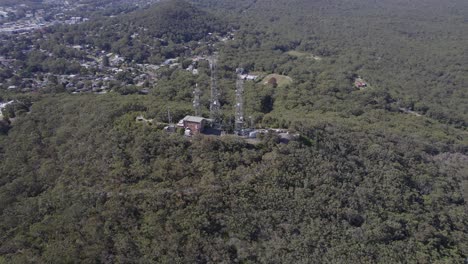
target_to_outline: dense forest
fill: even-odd
[[[244,25],[247,37],[240,47],[249,50],[235,54],[245,63],[250,62],[253,68],[280,71],[285,69],[277,69],[281,64],[271,60],[280,51],[299,50],[328,58],[332,66],[332,75],[350,75],[357,74],[366,77],[372,85],[387,92],[403,106],[422,112],[440,121],[466,126],[467,115],[466,92],[468,72],[466,66],[468,62],[468,21],[466,16],[468,8],[467,1],[452,1],[442,4],[437,1],[414,1],[408,2],[395,0],[385,1],[307,1],[303,0],[287,1],[227,1],[199,1],[213,8],[227,8],[238,10],[234,16]],[[308,73],[307,68],[301,67],[294,70]],[[252,51],[259,56],[255,58],[247,51]],[[312,81],[316,82],[315,76],[308,76]]]
[[[309,262],[312,258],[322,263],[327,260],[361,262],[431,262],[435,261],[458,262],[466,252],[466,192],[462,191],[462,183],[466,184],[467,159],[456,144],[443,144],[444,140],[437,140],[438,146],[417,135],[410,138],[392,132],[369,128],[353,128],[339,122],[298,122],[293,125],[304,134],[304,139],[286,145],[280,144],[274,136],[266,137],[260,145],[250,145],[234,137],[223,138],[197,137],[190,141],[135,122],[135,116],[142,112],[159,112],[158,104],[144,96],[128,96],[124,98],[89,96],[80,97],[58,96],[44,99],[33,105],[31,114],[17,120],[8,137],[2,138],[1,226],[2,234],[0,252],[8,262],[101,262],[271,262]]]
[[[93,45],[141,63],[160,63],[166,59],[180,57],[182,66],[161,70],[158,81],[145,96],[116,87],[108,94],[70,94],[65,91],[50,90],[28,93],[0,90],[0,102],[12,100],[16,103],[4,108],[0,128],[0,263],[463,263],[468,257],[468,108],[467,94],[468,78],[468,3],[460,0],[441,2],[433,0],[400,1],[284,0],[199,0],[189,1],[164,1],[148,8],[113,17],[101,17],[79,25],[59,26],[28,36],[15,45],[7,40],[0,48],[0,55],[17,59],[22,79],[32,72],[50,73],[58,60],[66,64],[67,59],[81,56],[80,52],[66,48],[71,45]],[[201,90],[202,115],[207,116],[209,108],[209,66],[207,61],[198,62],[199,75],[194,75],[184,69],[193,54],[208,54],[219,53],[217,70],[223,124],[228,132],[234,119],[236,67],[259,76],[257,81],[245,81],[244,110],[254,128],[284,128],[301,135],[285,145],[275,133],[264,134],[255,144],[233,135],[219,137],[199,135],[189,138],[160,129],[169,121],[168,108],[174,121],[192,113],[193,88],[197,83]],[[233,34],[233,40],[202,46],[210,37],[209,33]],[[134,120],[140,115],[157,120],[158,124],[139,123]],[[365,89],[357,89],[353,83],[360,76],[369,83]],[[36,45],[38,49],[26,54],[21,47]],[[83,73],[77,65],[75,70],[60,73]]]

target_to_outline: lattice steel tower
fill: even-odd
[[[244,113],[243,108],[244,104],[243,100],[244,88],[244,80],[241,76],[242,72],[243,74],[243,69],[239,68],[237,69],[236,70],[237,77],[236,84],[236,97],[235,118],[235,131],[239,132],[243,129],[244,121]]]
[[[198,87],[198,85],[197,83],[193,92],[194,96],[193,104],[195,115],[195,116],[199,116],[201,115],[201,111],[200,109],[201,105],[200,103],[201,91]]]
[[[219,123],[220,119],[220,112],[219,91],[217,86],[216,75],[217,59],[217,55],[216,53],[207,60],[209,60],[211,75],[211,93],[210,114],[210,118],[214,120],[215,124]]]

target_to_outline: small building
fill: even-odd
[[[176,132],[176,126],[172,124],[169,125],[164,127],[163,130],[167,132],[174,133]]]
[[[355,83],[354,83],[356,87],[357,88],[361,89],[367,87],[367,83],[362,79],[361,78],[357,78],[355,81]]]
[[[254,130],[255,131],[251,131],[248,135],[248,138],[256,138],[258,134],[258,131]]]
[[[163,62],[163,66],[167,65],[171,65],[177,62],[178,60],[178,58],[171,58],[173,59],[168,59]]]
[[[140,115],[136,117],[136,121],[138,122],[142,122],[146,120],[142,115]]]
[[[213,121],[211,119],[203,118],[205,117],[191,116],[186,116],[185,118],[179,121],[178,126],[181,127],[185,128],[185,130],[190,130],[191,134],[198,134],[204,131],[208,124],[209,124]]]
[[[239,78],[245,80],[249,80],[253,81],[257,79],[258,77],[258,75],[245,74],[241,74],[240,76],[239,74]]]

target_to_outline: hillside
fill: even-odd
[[[466,185],[466,156],[456,152],[457,145],[440,152],[449,145],[434,146],[420,137],[409,139],[391,132],[373,131],[367,128],[352,128],[342,121],[296,124],[297,128],[310,139],[279,146],[275,138],[266,138],[259,146],[252,146],[236,138],[217,139],[202,137],[189,140],[136,123],[134,117],[140,112],[161,111],[154,107],[162,103],[143,96],[131,96],[124,98],[115,95],[108,97],[82,96],[78,97],[61,96],[45,99],[33,106],[30,114],[19,119],[7,136],[1,136],[1,233],[0,252],[5,262],[14,263],[69,261],[92,262],[98,259],[105,262],[267,262],[273,260],[292,263],[309,259],[359,262],[428,261],[433,259],[458,261],[466,252],[465,192],[461,189],[462,181]]]
[[[0,102],[15,102],[4,109],[5,118],[0,124],[0,264],[5,263],[463,263],[468,257],[468,129],[466,51],[468,44],[465,1],[402,0],[316,0],[196,0],[188,2],[174,0],[114,17],[101,17],[79,25],[55,27],[29,35],[7,38],[0,44],[0,55],[14,60],[9,69],[0,68]],[[211,95],[215,93],[220,104],[218,127],[227,135],[184,135],[184,128],[172,133],[161,128],[196,112],[193,106],[198,100],[200,116],[209,117]],[[62,77],[86,78],[83,85],[105,75],[116,79],[107,92],[68,92],[57,80]],[[46,81],[46,87],[33,91],[7,88],[7,83],[27,79],[33,73]],[[120,65],[95,64],[88,69],[79,65],[86,57],[104,56],[125,58]],[[240,100],[245,130],[259,132],[253,139],[234,134]],[[156,69],[140,87],[133,80],[142,67]],[[241,81],[238,68],[259,78]],[[369,83],[360,89],[354,84],[357,79]],[[216,82],[218,93],[212,92],[212,76]],[[177,58],[177,63],[165,65],[165,60]],[[216,62],[216,71],[209,70],[212,62]]]
[[[121,22],[129,21],[136,27],[143,27],[147,29],[146,33],[158,38],[162,38],[177,43],[185,43],[191,41],[197,41],[205,37],[211,32],[219,32],[225,29],[223,22],[212,15],[184,1],[177,0],[175,1],[164,1],[157,5],[147,10],[133,13],[126,17],[118,18]]]
[[[396,0],[384,1],[309,1],[301,0],[287,1],[261,0],[247,0],[234,3],[230,1],[211,1],[196,1],[199,5],[208,6],[220,12],[228,12],[244,28],[249,41],[240,46],[246,50],[236,55],[245,64],[251,64],[253,69],[261,71],[265,66],[274,71],[284,71],[280,63],[276,63],[276,69],[268,64],[272,57],[278,57],[276,51],[285,52],[295,50],[312,54],[333,62],[334,72],[350,76],[357,75],[364,76],[376,87],[389,93],[403,107],[407,107],[426,114],[443,122],[447,122],[465,127],[468,120],[468,113],[466,88],[468,84],[466,66],[468,59],[467,54],[468,40],[467,36],[468,28],[466,17],[468,6],[466,1],[459,0],[443,3],[434,0],[426,1],[421,0],[408,2]]]

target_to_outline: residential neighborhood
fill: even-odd
[[[32,76],[22,77],[23,73],[17,65],[17,59],[0,56],[0,73],[5,72],[7,77],[0,76],[0,88],[21,92],[30,92],[53,88],[76,94],[84,92],[105,93],[116,87],[128,86],[137,88],[140,92],[145,93],[148,87],[153,87],[158,81],[161,71],[168,69],[182,69],[182,58],[178,57],[169,58],[158,64],[146,63],[139,63],[114,52],[107,52],[89,44],[81,45],[66,45],[62,49],[75,56],[66,61],[61,59],[61,63],[66,64],[69,74],[55,74],[51,72],[32,72]],[[198,65],[201,60],[209,61],[209,54],[196,54],[195,49],[209,46],[233,37],[231,33],[225,36],[209,34],[206,41],[200,41],[194,48],[187,47],[187,54],[194,54],[187,58],[192,62],[184,69],[194,75],[199,75]],[[21,51],[26,54],[35,53],[53,59],[58,59],[53,52],[31,45]],[[12,33],[6,38],[0,39],[0,44],[10,42],[17,38],[22,39],[22,33]],[[245,79],[254,80],[257,76],[245,75]],[[39,28],[38,24],[33,26]]]

